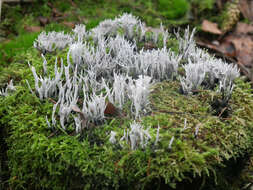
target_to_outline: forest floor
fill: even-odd
[[[142,0],[137,1],[131,0],[128,1],[124,0],[117,1],[107,0],[86,1],[84,2],[71,0],[53,1],[44,0],[44,1],[36,1],[32,3],[3,3],[0,27],[0,63],[0,72],[2,67],[10,64],[14,55],[32,46],[34,40],[41,31],[62,30],[68,32],[77,24],[85,24],[87,29],[93,28],[102,20],[109,18],[113,18],[125,12],[130,12],[145,22],[148,27],[159,27],[161,22],[169,31],[173,33],[174,29],[179,27],[183,28],[188,25],[197,28],[197,36],[196,40],[198,44],[216,55],[224,58],[231,62],[237,63],[241,70],[242,74],[246,75],[249,80],[253,81],[253,36],[252,38],[253,28],[252,24],[253,18],[253,3],[246,0],[237,1],[219,0],[193,0],[189,1],[183,0],[178,1],[172,0],[167,3],[161,0],[157,1],[150,0],[146,1]],[[0,79],[0,87],[2,82]]]
[[[196,27],[197,31],[196,40],[197,44],[216,56],[238,65],[242,74],[246,76],[249,81],[253,82],[253,3],[246,0],[237,1],[219,0],[193,0],[189,1],[185,0],[171,0],[172,4],[168,7],[164,6],[165,1],[143,0],[121,0],[117,1],[109,0],[88,0],[83,3],[83,1],[73,0],[57,0],[53,1],[45,0],[44,1],[29,3],[3,3],[0,25],[0,89],[14,76],[17,68],[15,57],[21,54],[30,48],[40,32],[45,31],[63,31],[68,32],[72,30],[76,24],[85,24],[88,30],[98,25],[99,22],[105,19],[113,18],[125,12],[131,13],[138,17],[146,23],[147,27],[159,28],[161,22],[172,34],[177,27],[184,28],[188,25],[192,28]],[[250,159],[244,175],[252,180],[253,159]],[[0,164],[0,169],[8,166],[4,164]],[[19,60],[19,63],[24,63],[28,60]],[[249,188],[250,183],[244,185]],[[1,151],[7,151],[1,147]],[[5,143],[0,139],[1,143]]]

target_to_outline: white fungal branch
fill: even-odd
[[[130,78],[123,75],[117,75],[115,72],[114,74],[114,78],[112,86],[112,87],[110,90],[108,83],[107,85],[104,79],[103,80],[102,85],[105,90],[106,90],[107,96],[110,102],[121,109],[123,108],[123,106],[127,99],[127,86],[128,88],[127,80]]]
[[[86,26],[82,24],[79,24],[78,26],[77,24],[73,30],[74,34],[76,35],[78,40],[76,40],[80,43],[83,42],[84,37],[87,35],[86,28]]]
[[[232,92],[234,88],[234,86],[232,82],[231,81],[228,83],[226,78],[224,78],[220,81],[219,86],[219,91],[222,95],[224,97],[222,97],[225,102],[226,102],[231,98]]]
[[[176,33],[175,31],[175,34],[179,43],[179,49],[180,53],[184,59],[188,59],[188,57],[191,53],[190,52],[194,49],[196,45],[195,43],[194,36],[196,30],[195,27],[191,33],[190,30],[189,25],[185,31],[184,30],[184,35],[182,38],[179,32],[179,29]]]
[[[190,59],[189,61],[190,62],[182,67],[185,69],[185,74],[186,76],[182,78],[180,78],[181,85],[183,90],[185,94],[189,94],[192,93],[192,90],[197,90],[204,80],[205,78],[206,69],[204,64],[200,63],[191,63]]]
[[[128,87],[128,96],[131,101],[132,101],[132,106],[131,104],[132,109],[135,114],[135,118],[141,117],[140,116],[141,112],[145,112],[146,110],[144,109],[148,107],[149,101],[148,97],[151,91],[150,89],[151,85],[151,77],[145,76],[140,76],[139,79],[135,80],[129,80]]]
[[[137,36],[137,31],[139,31],[141,21],[136,17],[130,14],[125,13],[119,17],[115,18],[114,20],[110,19],[108,19],[104,21],[99,23],[99,24],[96,28],[92,29],[90,34],[94,39],[95,42],[98,42],[99,38],[104,37],[112,36],[116,36],[120,29],[122,29],[124,33],[123,33],[125,37],[129,40],[133,40],[134,37]]]
[[[34,42],[34,47],[40,51],[44,54],[46,53],[50,53],[56,50],[57,49],[61,49],[65,48],[68,44],[72,43],[73,39],[72,38],[69,34],[64,34],[64,32],[58,32],[52,31],[54,32],[47,32],[49,33],[43,32],[41,32],[37,39]]]
[[[87,93],[86,95],[85,89],[83,89],[84,95],[83,105],[82,112],[87,116],[90,121],[95,122],[99,121],[103,121],[105,117],[104,114],[104,112],[106,108],[106,104],[105,99],[106,101],[106,96],[103,96],[101,93],[100,95],[92,94],[88,99]]]
[[[73,106],[76,106],[78,99],[78,93],[79,87],[78,89],[78,84],[72,84],[69,86],[68,87],[66,82],[65,85],[60,89],[59,98],[58,103],[59,101],[59,110],[58,114],[60,118],[60,122],[61,126],[65,131],[66,129],[65,124],[65,120],[69,121],[69,117]]]
[[[11,92],[12,92],[16,90],[16,88],[13,84],[13,80],[10,80],[6,87],[6,88],[1,90],[0,88],[0,96],[8,96],[10,91]]]
[[[55,99],[56,103],[53,107],[52,119],[51,124],[46,117],[47,125],[51,128],[57,126],[57,115],[62,129],[66,130],[69,124],[73,121],[76,133],[81,133],[83,129],[83,121],[92,122],[97,124],[103,122],[105,118],[104,114],[108,99],[118,110],[124,110],[126,102],[131,101],[130,113],[135,119],[139,119],[148,112],[149,106],[149,96],[151,92],[151,85],[155,82],[161,82],[167,80],[180,80],[182,89],[184,94],[190,94],[202,87],[213,89],[219,84],[219,91],[226,102],[230,99],[234,86],[233,82],[239,75],[239,71],[237,67],[215,58],[196,46],[194,38],[195,28],[191,32],[188,26],[182,37],[178,31],[175,33],[179,46],[178,54],[167,48],[167,42],[170,35],[161,23],[160,29],[149,29],[136,17],[130,14],[125,13],[114,19],[107,19],[91,30],[87,32],[84,24],[76,25],[71,34],[64,34],[64,32],[42,32],[34,42],[34,47],[41,51],[43,60],[43,76],[37,74],[35,67],[30,66],[34,77],[35,87],[35,94],[27,82],[30,91],[38,96],[42,100],[50,97]],[[150,137],[149,133],[139,124],[135,122],[131,124],[130,130],[124,131],[124,136],[120,138],[120,143],[125,142],[131,146],[131,149],[135,150],[140,147],[145,148]],[[53,52],[58,49],[62,49],[69,46],[67,57],[67,65],[64,65],[62,58],[60,68],[57,67],[58,61],[56,59],[53,77],[48,76],[49,69],[46,58],[43,54]],[[139,49],[140,42],[150,42],[156,45],[152,50]],[[116,144],[116,132],[112,131],[109,140],[112,144]],[[159,133],[160,127],[158,126],[154,143],[155,145],[159,144]],[[185,71],[185,76],[178,76],[178,68],[182,66]],[[174,139],[174,135],[169,142],[169,149],[171,149]],[[1,90],[0,95],[6,95],[8,90]],[[186,119],[182,131],[188,129]],[[159,48],[161,42],[163,47]],[[82,108],[78,109],[81,103]],[[6,87],[10,90],[12,87]]]
[[[76,117],[74,116],[75,125],[76,129],[75,130],[76,134],[83,132],[82,131],[82,121],[79,115]]]
[[[168,80],[173,78],[177,73],[179,63],[182,57],[179,55],[177,55],[169,50],[165,48],[161,49],[148,51],[141,50],[139,54],[136,54],[135,63],[136,71],[136,75],[147,75],[159,81]]]
[[[35,90],[41,100],[51,97],[56,97],[59,89],[59,85],[61,84],[61,79],[63,71],[63,61],[61,58],[61,67],[60,72],[58,71],[57,64],[57,60],[56,58],[55,67],[55,74],[54,78],[49,77],[45,77],[39,76],[37,75],[35,67],[31,66],[31,69],[34,77],[35,83]],[[43,55],[44,62],[43,63],[44,72],[46,73],[47,71],[47,62]],[[27,82],[29,86],[30,86],[28,82]]]
[[[151,140],[151,136],[149,132],[149,127],[148,129],[144,129],[144,127],[140,124],[134,121],[134,122],[130,124],[130,131],[127,130],[127,133],[124,129],[124,134],[120,139],[119,143],[120,143],[123,147],[124,141],[126,145],[130,145],[131,150],[135,150],[139,148],[145,149],[150,141]]]
[[[172,138],[170,140],[168,148],[171,150],[172,149],[172,145],[174,141],[175,137],[173,135]]]
[[[70,55],[71,55],[73,63],[73,67],[74,69],[77,65],[78,69],[83,63],[82,60],[83,62],[83,53],[85,46],[82,42],[78,42],[71,44],[69,49],[67,57],[68,61],[69,64],[70,62]]]
[[[116,144],[117,139],[116,141],[116,135],[117,133],[113,131],[111,131],[110,135],[109,142],[113,144]]]
[[[144,130],[143,128],[144,127],[139,124],[134,122],[130,125],[129,140],[130,138],[131,149],[134,150],[138,148],[140,146],[141,148],[145,148],[147,146],[148,142],[151,138],[150,133],[149,135],[148,129]]]

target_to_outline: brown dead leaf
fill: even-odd
[[[229,41],[234,44],[236,50],[236,54],[237,60],[241,62],[241,63],[247,67],[252,67],[253,65],[253,37],[248,35],[230,35],[232,36],[228,36],[226,40]]]
[[[41,16],[39,16],[38,19],[39,21],[41,26],[44,26],[50,22],[49,19],[49,18]]]
[[[108,102],[106,106],[106,108],[104,112],[104,114],[113,115],[115,115],[117,112],[117,110],[115,106],[110,102]]]
[[[236,50],[236,57],[238,61],[242,64],[247,67],[253,67],[253,25],[251,25],[244,23],[238,23],[236,27],[236,28],[235,32],[231,34],[224,38],[224,41],[229,42],[233,44]]]
[[[211,32],[209,33],[221,35],[222,33],[222,32],[218,27],[217,23],[214,23],[207,20],[203,20],[202,25],[202,30],[206,32]]]
[[[253,85],[253,25],[251,25],[244,23],[238,23],[235,31],[234,32],[227,35],[222,39],[221,40],[214,43],[211,42],[206,40],[197,40],[198,45],[206,47],[215,51],[218,55],[222,56],[238,65],[242,73],[250,79]]]
[[[233,43],[225,41],[225,42],[222,43],[219,47],[219,48],[223,54],[224,54],[229,57],[235,57],[236,55],[236,49]]]
[[[253,1],[251,0],[240,0],[239,3],[239,8],[244,17],[250,20],[251,21],[253,21]]]
[[[39,26],[24,26],[24,29],[28,32],[39,32],[43,29]]]
[[[73,28],[75,27],[75,23],[71,22],[63,21],[62,24],[68,27]]]
[[[234,33],[237,34],[253,34],[253,26],[252,24],[248,24],[240,22],[239,23],[238,22]]]
[[[220,45],[215,45],[210,42],[205,42],[199,45],[202,45],[209,48],[219,52],[229,57],[233,57],[237,59],[240,63],[247,67],[253,67],[253,25],[251,25],[243,23],[238,23],[235,31],[232,33],[226,36],[219,44]]]

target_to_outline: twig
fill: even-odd
[[[54,136],[58,134],[58,131],[56,131],[52,133],[47,137],[48,139],[53,137]]]
[[[57,102],[51,98],[48,98],[48,100],[54,104],[58,103]]]
[[[225,108],[223,108],[218,117],[222,117],[221,116],[227,108],[226,106]]]

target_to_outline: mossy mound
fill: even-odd
[[[229,104],[231,108],[230,115],[226,118],[221,118],[213,114],[211,104],[216,95],[207,90],[203,90],[192,96],[186,96],[180,93],[180,83],[175,81],[158,83],[154,85],[151,95],[151,113],[143,117],[141,123],[146,127],[151,126],[150,135],[155,137],[158,125],[160,126],[160,139],[158,145],[150,144],[145,150],[139,149],[134,151],[108,143],[110,131],[114,130],[122,135],[124,129],[129,128],[130,118],[126,117],[117,117],[108,119],[104,125],[94,127],[77,136],[49,130],[44,117],[52,112],[53,103],[49,100],[42,102],[36,97],[30,93],[25,84],[25,79],[32,80],[32,75],[28,66],[23,65],[22,77],[17,92],[0,101],[1,128],[8,129],[9,136],[6,140],[8,145],[8,165],[11,173],[8,182],[13,189],[122,189],[153,189],[165,186],[182,189],[190,185],[197,190],[201,186],[207,188],[211,184],[228,187],[229,181],[225,178],[220,178],[220,168],[227,169],[227,161],[242,158],[252,151],[253,115],[252,91],[249,84],[239,79],[235,82],[236,86]],[[35,50],[31,50],[24,56],[30,59],[37,68],[41,70],[41,58],[37,58]],[[188,127],[183,131],[185,119]],[[196,127],[200,128],[196,134]],[[175,141],[170,142],[173,136]],[[52,62],[55,58],[51,56]]]

